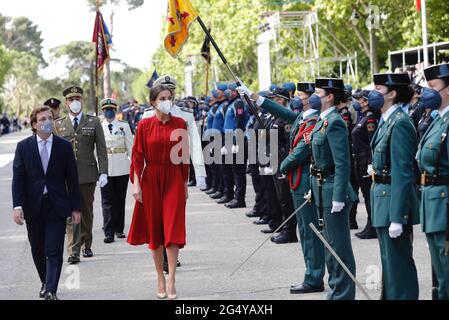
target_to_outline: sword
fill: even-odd
[[[230,275],[231,278],[249,259],[267,242],[278,230],[279,230],[298,212],[309,202],[311,202],[311,193],[306,195],[304,198],[305,200],[302,205],[297,208],[277,229],[272,233],[246,258]]]
[[[329,251],[352,280],[359,288],[362,292],[367,298],[368,300],[372,300],[371,298],[348,268],[347,268],[345,264],[333,249],[326,239],[323,236],[316,228],[313,224],[314,223],[309,223],[309,225],[312,230],[322,242]]]

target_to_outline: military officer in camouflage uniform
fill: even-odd
[[[407,73],[397,74],[374,74],[374,80],[375,88],[368,97],[368,102],[371,108],[382,110],[382,117],[378,127],[371,141],[373,164],[368,173],[372,173],[373,181],[371,192],[372,218],[372,225],[376,228],[381,252],[383,285],[382,292],[382,298],[388,300],[417,300],[419,295],[417,273],[412,254],[412,225],[419,223],[418,209],[419,205],[415,185],[414,159],[417,143],[416,132],[411,119],[401,107],[409,102],[413,94],[413,90],[410,86],[410,79]]]
[[[82,215],[81,224],[73,226],[70,217],[67,226],[67,244],[69,256],[68,263],[79,263],[80,249],[84,244],[83,257],[88,258],[94,256],[91,249],[92,243],[93,210],[94,194],[96,185],[103,187],[107,184],[108,162],[105,139],[103,129],[100,121],[97,117],[86,114],[82,111],[83,96],[83,92],[82,88],[72,86],[64,90],[65,103],[69,110],[70,114],[56,121],[54,130],[55,134],[69,141],[72,145],[76,160],[79,178],[81,197],[81,213]],[[95,156],[94,151],[96,149],[98,164]]]
[[[449,186],[449,141],[447,137],[449,130],[449,63],[430,67],[424,70],[427,82],[433,93],[428,92],[434,97],[438,96],[440,104],[439,113],[421,140],[416,157],[421,174],[421,199],[420,214],[422,230],[425,232],[433,266],[438,282],[438,299],[449,300],[449,208],[448,204]]]
[[[103,229],[105,236],[104,243],[113,243],[115,236],[122,239],[127,237],[124,233],[125,215],[125,207],[130,167],[132,155],[132,148],[134,139],[128,121],[120,121],[116,119],[116,114],[118,106],[118,102],[113,99],[107,98],[100,101],[100,107],[104,114],[104,118],[102,121],[102,125],[105,136],[108,158],[108,182],[106,186],[101,189],[103,216]]]
[[[356,267],[350,239],[349,220],[349,212],[356,197],[350,185],[350,173],[351,169],[349,144],[346,124],[336,109],[336,105],[339,105],[344,95],[344,85],[342,79],[320,78],[315,81],[315,92],[308,101],[317,101],[321,111],[319,120],[313,129],[311,141],[312,148],[311,186],[313,198],[317,207],[319,223],[323,228],[322,232],[326,239],[354,276],[356,271]],[[332,255],[326,249],[325,257],[328,270],[330,291],[326,297],[330,300],[350,300],[355,299],[355,284]]]

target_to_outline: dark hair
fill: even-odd
[[[157,85],[150,90],[150,94],[149,99],[150,97],[150,104],[155,101],[160,93],[164,91],[170,91],[173,96],[174,94],[174,93],[172,89],[169,86],[165,85]]]
[[[54,114],[53,109],[47,106],[40,106],[33,109],[31,114],[30,117],[30,123],[33,133],[36,133],[36,129],[34,129],[33,124],[37,123],[37,118],[38,114],[49,110],[54,118]]]
[[[403,103],[409,103],[413,97],[415,93],[415,91],[411,85],[403,86],[405,85],[401,85],[397,86],[387,86],[389,92],[393,90],[396,91],[397,95],[394,101],[394,104]]]
[[[344,90],[334,89],[324,89],[326,94],[326,95],[333,94],[334,98],[334,105],[338,105],[342,102],[346,102],[348,101],[343,101],[345,94]]]

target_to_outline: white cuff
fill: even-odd
[[[22,210],[22,207],[20,206],[16,207],[14,207],[13,210]]]
[[[260,95],[256,101],[256,105],[260,107],[263,103],[265,100],[265,98],[261,96]]]

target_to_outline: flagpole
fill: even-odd
[[[97,41],[95,44],[95,116],[98,116],[98,30],[97,32]],[[96,0],[96,15],[98,15],[100,4],[100,0]],[[96,18],[96,22],[98,25],[97,16]]]
[[[207,96],[209,91],[209,85],[208,87],[209,78],[209,74],[210,64],[208,61],[206,64],[206,89],[205,96]]]
[[[237,85],[241,85],[240,81],[230,67],[226,59],[205,25],[202,20],[200,16],[199,17],[198,15],[197,20],[203,30],[207,36],[217,52],[220,58],[233,78]],[[244,98],[249,107],[259,124],[262,129],[265,129],[265,125],[258,114],[257,109],[251,101],[249,97],[248,97],[245,93]]]
[[[422,25],[422,30],[423,46],[424,68],[426,68],[429,66],[428,47],[427,28],[426,8],[426,0],[421,0],[421,5]]]

